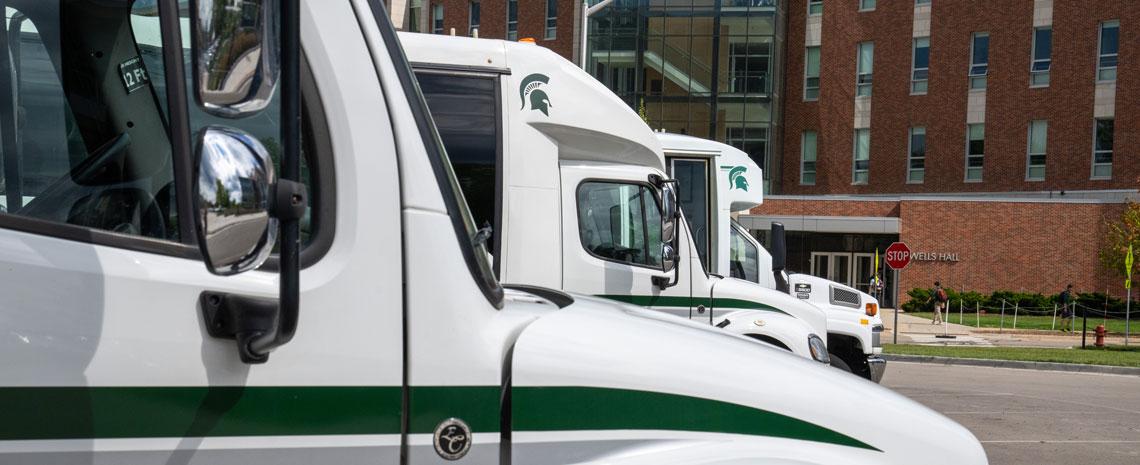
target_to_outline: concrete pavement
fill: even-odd
[[[1093,463],[1099,465],[1135,465],[1140,463],[1140,377],[1096,374],[892,362],[881,383],[963,424],[983,443],[992,465],[1031,465]]]

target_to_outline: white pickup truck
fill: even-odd
[[[747,154],[729,145],[685,135],[657,133],[665,151],[670,172],[680,183],[682,210],[691,226],[710,273],[718,273],[754,282],[768,289],[777,289],[808,301],[825,311],[827,316],[827,344],[832,365],[876,382],[880,382],[887,362],[881,357],[880,335],[883,327],[878,311],[878,301],[869,295],[835,282],[809,275],[785,273],[783,230],[775,227],[773,243],[781,245],[770,253],[747,231],[731,218],[734,213],[746,212],[763,202],[761,169]]]

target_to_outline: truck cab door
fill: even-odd
[[[694,309],[687,252],[681,252],[681,262],[675,272],[663,272],[661,257],[661,212],[655,189],[647,180],[649,171],[633,167],[598,166],[589,164],[572,165],[564,163],[561,168],[563,204],[564,289],[604,297],[645,307],[650,307],[687,318]],[[663,290],[653,283],[655,277],[667,277],[676,284]],[[682,237],[680,251],[687,251],[686,239]]]

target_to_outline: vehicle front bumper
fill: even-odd
[[[868,366],[870,373],[870,380],[879,384],[885,372],[887,361],[880,356],[869,356],[867,359]]]

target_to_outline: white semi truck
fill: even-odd
[[[0,337],[0,463],[105,464],[215,464],[650,463],[985,464],[985,452],[967,429],[897,394],[725,332],[613,302],[540,289],[531,294],[500,287],[394,31],[379,0],[243,1],[11,0],[4,2],[9,25],[23,23],[0,50],[0,138],[6,207],[0,215],[0,279],[4,293]],[[878,406],[873,420],[858,414],[867,400]],[[281,54],[275,52],[275,31],[283,37]]]
[[[544,48],[519,43],[505,47],[503,42],[401,32],[400,36],[478,222],[487,222],[495,259],[494,269],[503,282],[550,287],[594,295],[659,310],[777,345],[807,358],[828,363],[826,315],[818,309],[782,292],[706,273],[686,227],[675,228],[675,239],[663,238],[661,205],[675,202],[674,185],[666,176],[663,153],[655,135],[635,113],[591,76]]]
[[[680,182],[680,204],[710,273],[722,274],[749,281],[770,289],[777,289],[810,302],[827,312],[827,343],[832,365],[876,382],[881,380],[886,362],[881,356],[880,336],[883,326],[878,311],[878,301],[869,295],[835,282],[809,275],[785,272],[785,249],[782,227],[773,228],[774,250],[769,252],[751,234],[732,219],[732,213],[746,212],[763,202],[761,170],[746,153],[726,144],[685,135],[657,133],[665,152],[670,174]]]

